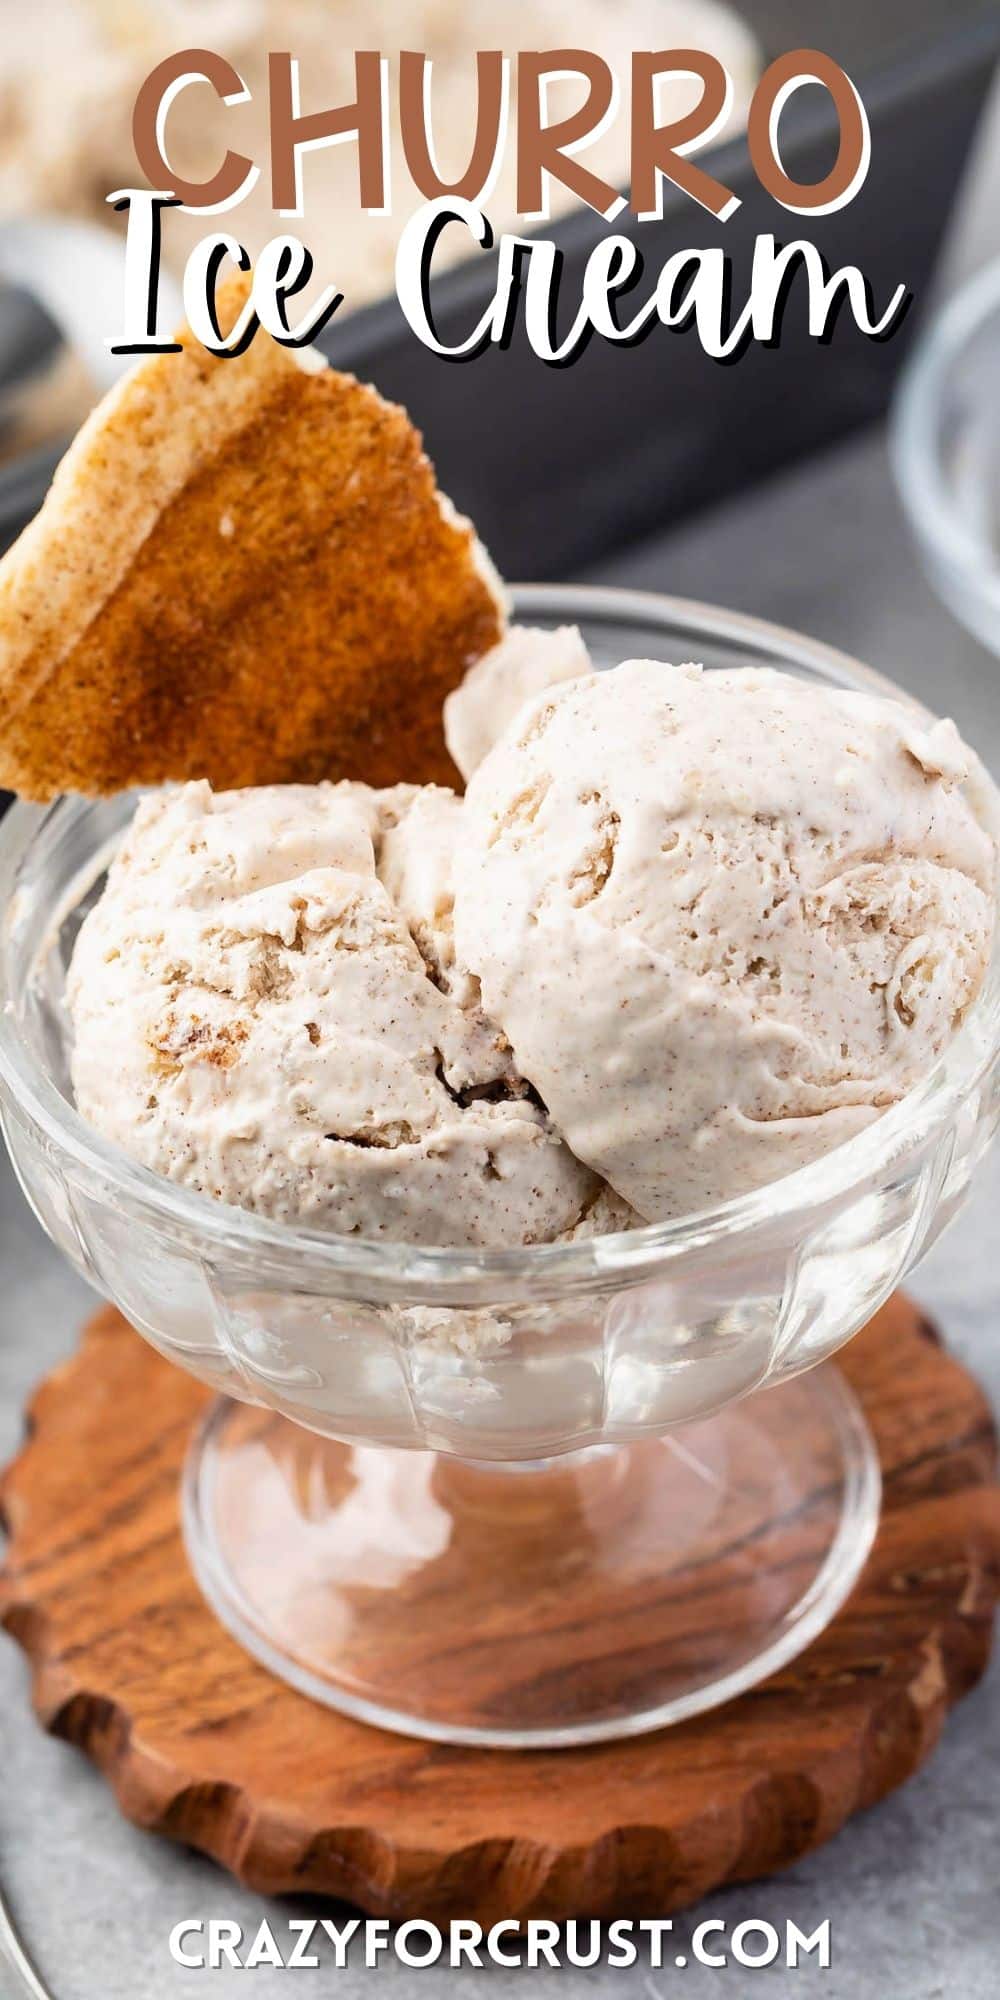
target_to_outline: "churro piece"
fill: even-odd
[[[441,730],[441,701],[504,630],[503,591],[473,531],[436,489],[433,469],[405,412],[354,379],[276,345],[262,330],[240,358],[215,359],[184,329],[181,351],[141,361],[92,414],[62,461],[40,514],[0,563],[0,785],[40,801],[70,789],[90,795],[201,777],[219,788],[330,778],[362,778],[374,785],[455,779]],[[249,281],[237,280],[221,296],[220,322],[233,323]]]

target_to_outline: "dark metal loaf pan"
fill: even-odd
[[[883,413],[918,316],[1000,46],[1000,8],[934,0],[822,0],[765,0],[748,12],[766,54],[813,44],[844,62],[866,101],[872,132],[872,166],[863,192],[843,211],[815,221],[785,212],[757,186],[742,137],[714,151],[714,170],[742,197],[742,207],[722,226],[681,195],[667,195],[662,221],[635,225],[623,212],[610,227],[636,236],[647,266],[642,298],[663,261],[675,251],[718,242],[734,257],[734,302],[745,299],[755,235],[770,231],[782,242],[811,236],[831,265],[858,264],[883,303],[903,281],[916,302],[900,332],[881,344],[862,337],[843,311],[829,347],[807,339],[801,292],[788,308],[778,348],[751,347],[735,365],[721,365],[705,356],[694,332],[656,330],[632,350],[594,339],[573,366],[550,368],[533,354],[519,328],[508,351],[490,350],[467,366],[444,361],[419,344],[392,298],[331,327],[327,350],[336,363],[373,380],[385,394],[404,403],[422,429],[443,487],[474,520],[503,573],[518,578],[559,578],[618,545],[717,499]],[[818,179],[833,157],[835,126],[828,97],[814,88],[793,99],[782,127],[782,156],[789,173],[804,180]],[[485,255],[439,280],[434,314],[443,339],[458,339],[474,325],[492,293],[492,258]],[[587,255],[608,224],[580,211],[554,231],[566,252],[563,285],[572,312]]]

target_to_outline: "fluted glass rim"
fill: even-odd
[[[404,1299],[431,1295],[439,1302],[518,1296],[541,1298],[637,1282],[682,1259],[729,1251],[764,1233],[792,1241],[811,1221],[935,1142],[1000,1055],[1000,950],[995,948],[986,984],[955,1038],[917,1086],[872,1124],[816,1161],[758,1189],[687,1216],[625,1232],[578,1241],[493,1250],[413,1245],[282,1224],[181,1187],[137,1163],[90,1126],[67,1100],[18,1027],[12,995],[8,921],[20,868],[54,816],[81,802],[66,798],[47,808],[17,802],[0,825],[0,1084],[40,1130],[48,1146],[120,1209],[196,1238],[198,1253],[209,1260],[246,1257],[261,1268],[280,1266],[295,1290],[349,1285]],[[806,669],[831,684],[894,697],[926,719],[924,706],[886,678],[832,647],[765,620],[670,595],[600,586],[527,585],[512,592],[517,617],[662,628],[664,636],[736,645],[770,666]]]

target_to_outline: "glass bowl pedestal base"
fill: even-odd
[[[188,1455],[184,1495],[185,1541],[201,1587],[218,1618],[260,1662],[302,1692],[363,1722],[438,1741],[505,1748],[575,1745],[638,1734],[707,1710],[749,1688],[798,1654],[829,1622],[859,1575],[878,1523],[879,1465],[863,1414],[840,1374],[829,1364],[673,1433],[617,1448],[602,1445],[548,1460],[483,1464],[434,1453],[347,1445],[324,1439],[272,1413],[222,1399],[213,1405]]]

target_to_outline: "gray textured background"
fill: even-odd
[[[923,582],[893,493],[881,434],[858,440],[663,539],[601,566],[600,579],[722,601],[810,631],[873,663],[955,718],[995,772],[1000,775],[1000,665],[957,629]],[[986,1681],[955,1715],[933,1763],[903,1791],[853,1823],[836,1841],[778,1880],[721,1894],[697,1912],[735,1924],[747,1915],[813,1928],[825,1916],[832,1920],[834,1967],[760,1971],[755,1979],[841,2000],[905,1994],[908,2000],[991,2000],[997,1989],[1000,1792],[1000,1657]],[[184,1973],[167,1957],[168,1930],[183,1916],[234,1916],[252,1933],[265,1909],[278,1924],[297,1911],[243,1894],[212,1866],[129,1828],[119,1818],[101,1781],[75,1752],[42,1736],[30,1718],[22,1655],[5,1640],[0,1645],[0,1874],[27,1940],[58,2000],[141,2000],[236,1991],[233,1972]],[[90,1296],[51,1253],[3,1165],[0,1169],[0,1456],[18,1443],[21,1404],[31,1384],[67,1349]],[[941,1318],[957,1351],[973,1365],[1000,1407],[1000,1264],[996,1243],[1000,1150],[984,1171],[971,1206],[916,1276],[915,1291]],[[1000,249],[1000,102],[953,238],[946,283]],[[703,1995],[746,1992],[746,1971],[603,1969],[527,1975],[569,1991]],[[390,1962],[379,1970],[396,1995],[431,1993],[448,1977],[452,1993],[479,1979],[502,1997],[526,1975],[496,1970],[418,1976]],[[315,1993],[334,1976],[345,1997],[369,1991],[363,1967],[336,1975],[331,1967],[300,1974],[294,1993]],[[280,1971],[263,1969],[255,1975],[255,2000],[286,1992]],[[684,1951],[688,1921],[679,1919],[673,1948]]]

